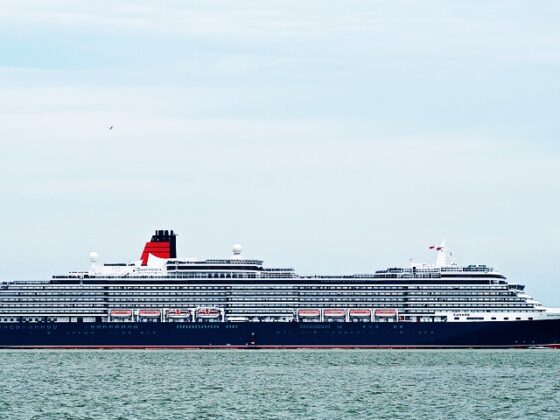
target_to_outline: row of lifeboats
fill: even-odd
[[[190,309],[173,308],[164,310],[158,309],[139,309],[136,313],[139,318],[150,319],[161,319],[162,314],[169,319],[190,319],[193,313]],[[202,307],[194,310],[194,314],[195,318],[208,319],[213,319],[221,317],[221,312],[219,308],[209,307]],[[111,309],[109,312],[109,316],[114,319],[131,319],[135,312],[131,309]]]
[[[109,318],[117,320],[129,320],[136,316],[138,319],[161,319],[163,318],[171,320],[190,320],[194,315],[195,319],[210,320],[220,319],[222,316],[222,312],[219,308],[213,307],[200,307],[193,310],[180,308],[162,309],[140,309],[136,310],[128,309],[109,309]],[[357,308],[348,310],[339,308],[323,309],[303,308],[297,310],[297,318],[303,320],[320,320],[321,318],[325,320],[345,320],[348,315],[348,319],[368,320],[372,320],[372,315],[376,318],[398,318],[398,311],[395,309],[370,309],[366,308],[362,309]]]
[[[348,309],[348,316],[351,318],[367,318],[371,319],[372,313],[375,317],[390,318],[396,318],[399,312],[395,309],[376,309],[372,311],[371,309]],[[323,318],[330,318],[334,319],[341,318],[346,318],[347,312],[345,309],[340,309],[322,309]],[[307,319],[312,318],[321,318],[321,309],[311,309],[307,308],[305,309],[299,309],[297,312],[298,317]]]

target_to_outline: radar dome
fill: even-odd
[[[237,243],[233,245],[232,250],[232,251],[234,255],[238,255],[241,254],[242,248],[243,247],[239,244]]]
[[[99,256],[97,252],[91,252],[89,255],[90,262],[94,263],[95,261],[96,263],[99,257]]]

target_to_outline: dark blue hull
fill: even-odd
[[[468,348],[531,347],[539,346],[560,347],[560,319],[552,320],[484,322],[438,323],[292,323],[278,322],[248,323],[24,323],[0,323],[0,348],[203,348],[383,348],[439,348],[464,347]]]

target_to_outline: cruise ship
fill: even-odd
[[[97,253],[91,252],[89,269],[37,281],[9,281],[0,283],[0,348],[239,348],[250,349],[273,348],[495,348],[560,347],[560,310],[545,307],[526,293],[522,284],[508,282],[503,274],[485,265],[458,265],[449,256],[444,244],[430,247],[437,254],[435,264],[412,264],[406,267],[387,268],[364,274],[332,275],[299,275],[291,268],[273,268],[263,265],[263,261],[243,258],[240,244],[233,245],[231,257],[220,259],[179,258],[176,249],[176,234],[171,230],[157,230],[145,246],[139,260],[133,262],[101,264]]]

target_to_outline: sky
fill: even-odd
[[[38,279],[89,266],[88,252],[96,250],[104,262],[135,261],[155,228],[178,231],[178,255],[208,258],[229,256],[232,243],[242,243],[244,256],[263,259],[270,266],[291,266],[303,274],[349,274],[436,260],[427,247],[444,239],[460,264],[486,264],[496,267],[512,281],[526,284],[528,292],[546,305],[559,306],[560,215],[560,3],[552,1],[287,1],[50,1],[0,0],[0,279]]]

